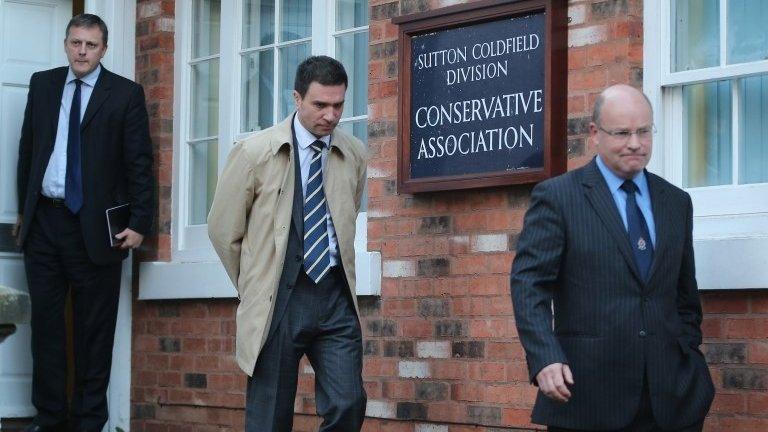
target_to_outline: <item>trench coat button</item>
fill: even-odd
[[[639,336],[642,338],[646,336],[647,334],[645,330],[641,330],[639,333]]]

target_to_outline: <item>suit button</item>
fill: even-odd
[[[639,333],[639,335],[641,338],[646,336],[646,331],[642,330]]]
[[[302,256],[300,255],[296,255],[295,257],[295,261],[297,262],[301,262],[302,260]]]

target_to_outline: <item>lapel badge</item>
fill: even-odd
[[[637,245],[638,249],[642,251],[645,251],[647,247],[646,241],[641,237],[638,240]]]

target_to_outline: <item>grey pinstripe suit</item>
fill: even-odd
[[[636,266],[624,226],[604,179],[594,160],[584,167],[538,184],[534,189],[512,268],[511,288],[518,331],[526,352],[531,382],[546,365],[559,362],[569,364],[575,380],[568,403],[557,403],[539,392],[532,417],[533,422],[562,428],[592,430],[615,430],[627,426],[637,413],[645,374],[656,424],[665,429],[679,429],[702,420],[713,399],[714,391],[707,365],[698,347],[701,342],[701,309],[695,277],[692,241],[692,204],[687,194],[654,174],[647,173],[657,237],[654,259],[647,283],[643,281]]]

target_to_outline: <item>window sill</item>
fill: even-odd
[[[237,298],[237,293],[219,260],[200,262],[146,262],[140,263],[139,274],[139,300],[194,299],[217,298]],[[379,295],[381,284],[381,260],[379,252],[356,252],[357,295]]]
[[[694,250],[696,261],[696,272],[698,285],[700,290],[730,290],[753,289],[768,289],[768,273],[762,269],[768,268],[768,237],[753,237],[749,238],[736,238],[702,239],[694,241]]]

